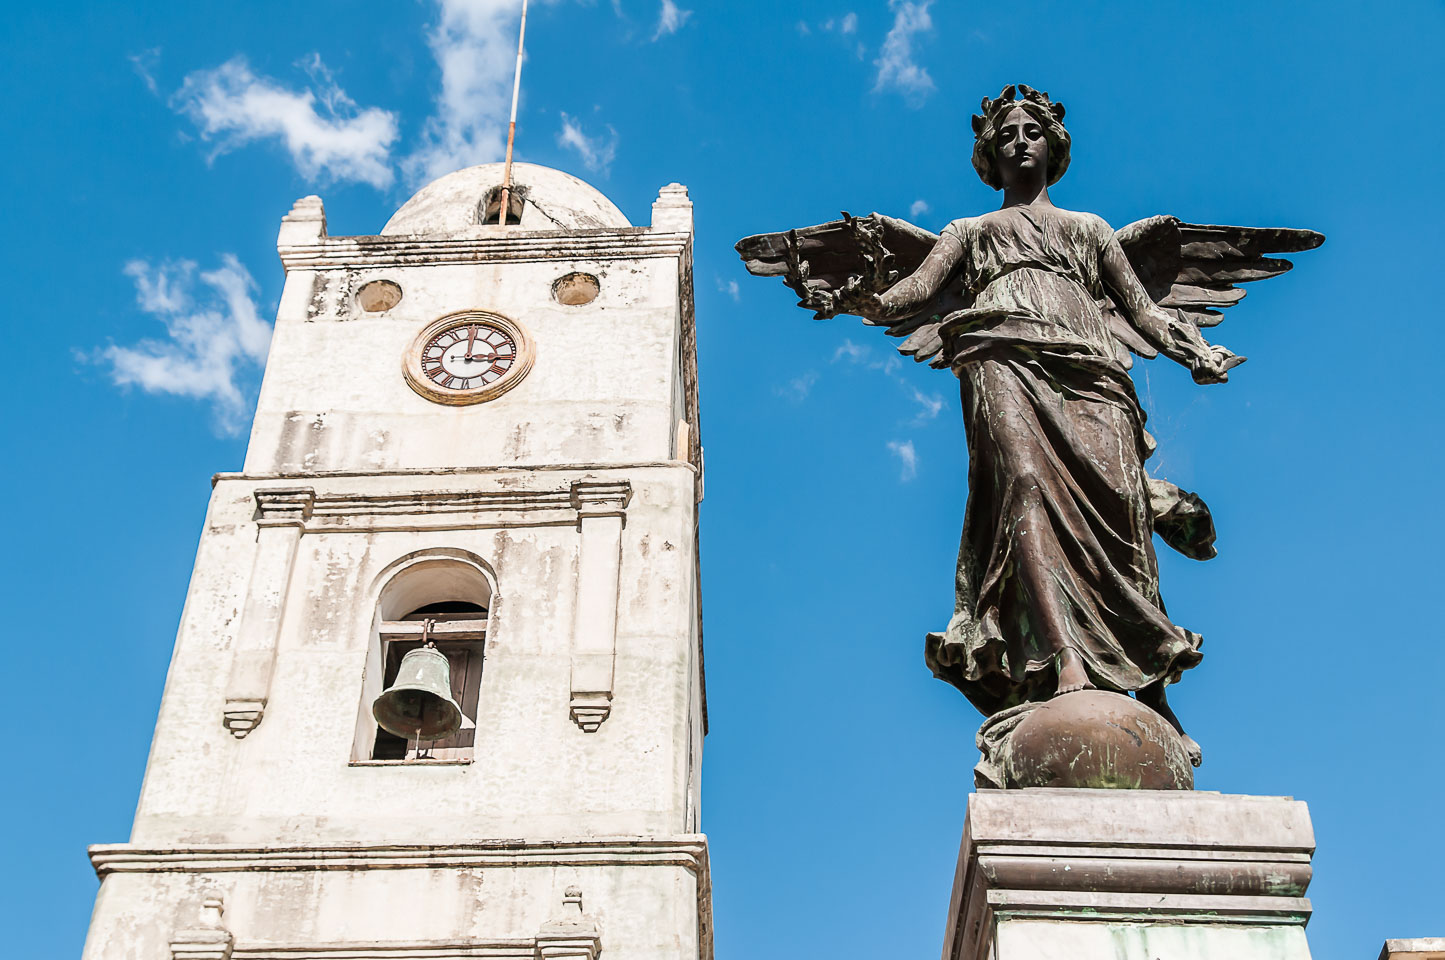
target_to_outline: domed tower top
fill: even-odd
[[[392,216],[380,235],[466,236],[482,233],[498,224],[504,168],[502,162],[473,166],[443,176],[420,189]],[[545,166],[513,162],[513,185],[506,225],[528,231],[567,231],[626,228],[631,224],[615,204],[594,187],[569,174]]]

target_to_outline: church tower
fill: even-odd
[[[707,845],[699,830],[699,773],[705,722],[697,529],[702,486],[691,266],[692,206],[682,185],[662,187],[649,226],[634,226],[595,188],[555,170],[519,163],[505,225],[500,225],[500,163],[450,173],[415,194],[376,236],[328,237],[321,199],[303,198],[283,220],[277,245],[287,276],[243,471],[216,476],[162,702],[130,842],[90,848],[100,883],[85,960],[188,958],[251,960],[526,960],[532,958],[703,960],[712,957]],[[407,740],[378,727],[372,703],[397,681],[401,659],[427,642],[446,657],[462,728],[438,741]]]

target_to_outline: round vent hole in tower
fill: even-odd
[[[587,273],[575,272],[560,277],[553,285],[553,295],[558,302],[565,305],[583,305],[591,302],[599,295],[600,287],[597,277]]]
[[[357,292],[356,299],[361,309],[367,312],[383,312],[396,306],[402,298],[402,290],[398,284],[388,280],[374,280],[363,285]]]

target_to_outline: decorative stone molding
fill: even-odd
[[[298,542],[304,526],[312,513],[316,495],[311,488],[266,488],[255,490],[257,534],[250,578],[237,634],[222,716],[223,724],[237,740],[244,738],[260,724],[268,701],[276,648]]]
[[[543,925],[536,938],[535,953],[537,960],[595,960],[600,950],[600,931],[595,921],[583,914],[581,889],[572,885],[565,890],[561,916]]]
[[[91,861],[99,879],[115,874],[158,873],[212,874],[234,872],[281,872],[351,870],[622,866],[677,866],[698,877],[700,901],[707,892],[707,839],[699,834],[664,838],[618,837],[545,841],[499,840],[433,845],[355,844],[268,846],[205,845],[151,848],[125,844],[95,844],[88,849]]]
[[[470,960],[476,958],[487,960],[535,960],[535,941],[529,939],[507,940],[466,940],[392,941],[368,941],[313,943],[269,942],[237,945],[230,960],[379,960]]]
[[[264,714],[267,701],[263,698],[250,699],[228,696],[223,707],[223,725],[237,739],[243,739],[258,726]]]
[[[577,595],[571,657],[571,717],[584,732],[595,733],[609,715],[612,699],[620,581],[621,533],[626,509],[631,497],[630,484],[613,482],[583,481],[572,484],[571,501],[577,512],[580,535]]]
[[[254,496],[257,506],[256,523],[262,527],[291,526],[303,527],[312,515],[316,499],[315,490],[309,487],[289,488],[263,488],[255,491]]]
[[[320,270],[332,268],[358,270],[460,263],[629,260],[651,258],[678,258],[688,250],[689,235],[635,227],[588,231],[540,231],[522,235],[511,233],[473,238],[436,239],[412,236],[349,238],[338,237],[288,242],[287,224],[284,220],[277,251],[286,269]]]
[[[223,923],[224,904],[219,897],[204,899],[201,910],[200,924],[195,928],[176,931],[169,945],[172,960],[231,960],[233,955],[234,939]]]
[[[540,526],[577,526],[584,517],[622,511],[615,503],[620,495],[624,504],[631,494],[630,483],[579,481],[567,487],[541,490],[427,491],[392,494],[317,493],[310,488],[260,488],[255,493],[258,503],[257,523],[261,526],[297,526],[305,533],[411,531]]]

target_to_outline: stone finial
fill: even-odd
[[[657,199],[653,205],[652,229],[661,231],[691,233],[693,229],[692,205],[686,187],[675,182],[661,188]]]
[[[175,931],[169,946],[172,960],[230,960],[234,945],[234,937],[223,925],[224,903],[220,896],[211,896],[201,903],[199,922],[197,927]]]
[[[560,917],[543,925],[536,938],[536,956],[541,960],[595,960],[600,950],[600,931],[595,921],[584,916],[582,905],[582,891],[574,885],[565,889]]]
[[[278,237],[278,247],[293,246],[314,243],[328,235],[323,201],[319,196],[311,195],[297,200],[289,213],[283,217]]]

